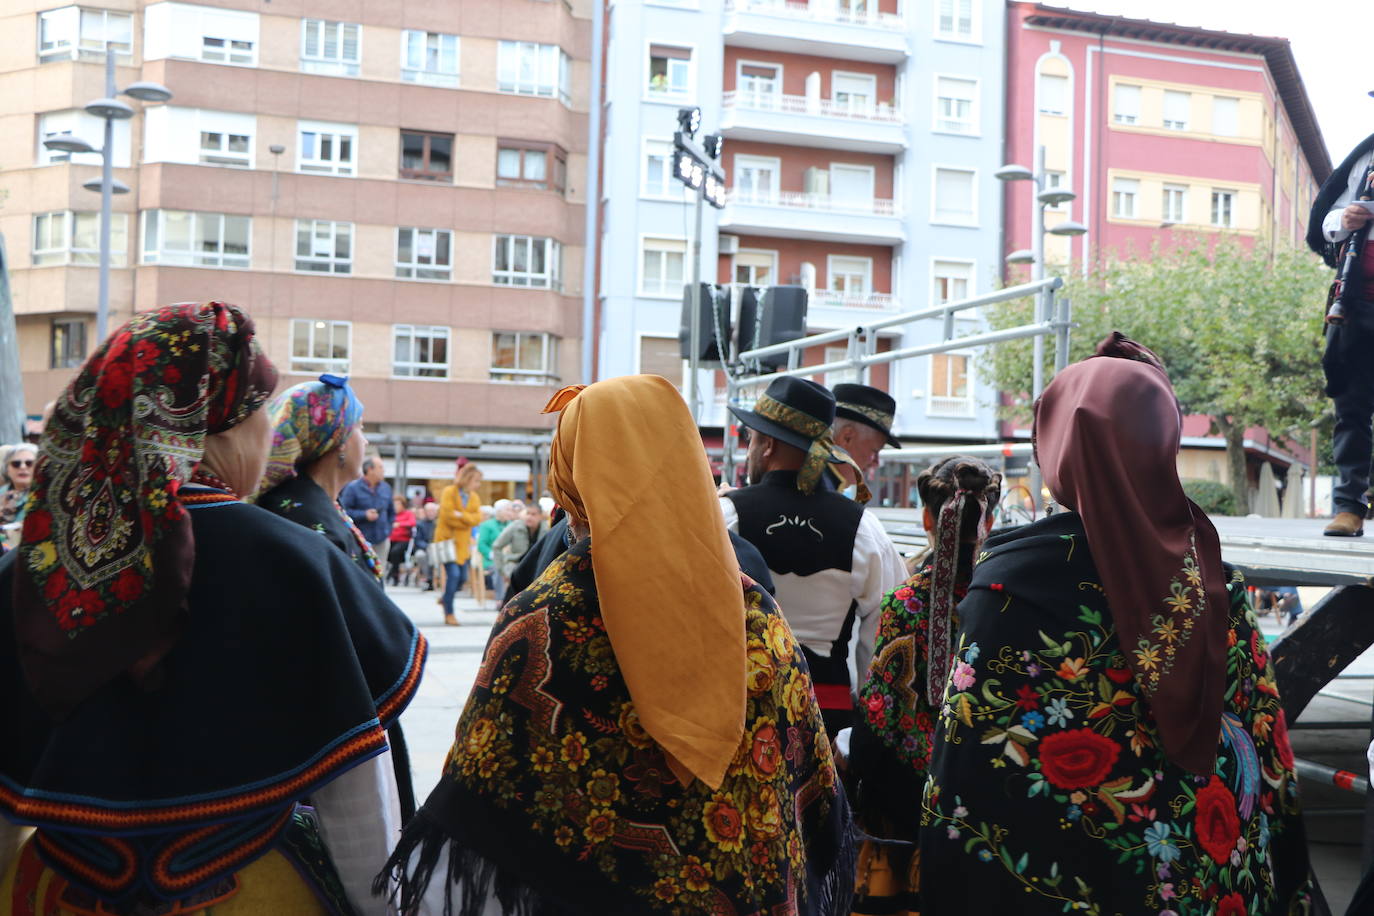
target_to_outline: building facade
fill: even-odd
[[[608,3],[598,295],[596,313],[597,377],[652,371],[682,383],[686,372],[678,347],[684,284],[692,279],[693,202],[671,176],[672,141],[679,106],[700,106],[703,133],[721,133],[728,194],[724,210],[707,210],[703,224],[701,278],[707,282],[740,286],[802,285],[809,290],[808,329],[813,332],[856,325],[989,291],[998,279],[1000,200],[992,173],[1001,163],[1004,8],[1000,0],[950,0],[919,4],[888,0],[649,0]],[[910,359],[871,370],[870,383],[889,389],[899,403],[895,431],[906,439],[933,441],[987,440],[996,436],[992,393],[975,383],[970,353]],[[725,421],[723,375],[705,372],[702,420],[708,444]],[[900,327],[880,342],[880,349],[934,342],[943,332],[939,320]],[[844,351],[842,346],[805,353],[804,365],[818,365]],[[829,384],[850,379],[847,373],[829,373],[816,379]]]
[[[28,411],[36,415],[94,347],[99,196],[81,185],[99,174],[99,154],[64,154],[44,148],[43,139],[70,131],[99,146],[104,124],[81,109],[104,94],[104,55],[114,50],[120,87],[142,79],[163,84],[175,94],[165,105],[133,102],[134,118],[115,123],[114,176],[132,190],[114,198],[110,328],[136,311],[175,301],[222,299],[248,308],[287,386],[326,371],[349,374],[364,403],[369,434],[384,441],[452,442],[455,436],[530,434],[550,425],[539,412],[552,389],[581,380],[581,325],[592,8],[586,0],[461,0],[440,4],[313,3],[289,0],[266,7],[240,0],[206,4],[109,0],[104,7],[61,7],[11,0],[0,8],[0,230],[6,238]]]

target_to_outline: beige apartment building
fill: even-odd
[[[0,227],[7,249],[28,412],[37,415],[94,346],[100,197],[82,184],[100,175],[100,156],[49,151],[42,140],[69,131],[99,147],[104,124],[81,109],[104,94],[104,54],[114,49],[119,87],[142,80],[164,84],[175,95],[163,105],[128,100],[136,114],[114,126],[114,175],[131,189],[114,200],[110,328],[140,310],[175,301],[220,299],[243,305],[254,317],[288,385],[327,371],[350,374],[365,405],[368,431],[381,441],[449,442],[547,429],[539,410],[553,388],[579,381],[592,5],[588,0],[452,0],[406,3],[221,0],[211,3],[98,0],[104,5],[51,7],[26,0],[0,0]],[[417,456],[410,477],[447,476],[451,460],[423,472]]]

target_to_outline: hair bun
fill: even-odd
[[[986,488],[990,482],[992,474],[986,465],[967,462],[960,462],[953,470],[953,477],[959,489],[976,492],[980,491]]]
[[[1113,331],[1100,342],[1095,349],[1094,356],[1128,359],[1146,363],[1160,370],[1165,371],[1163,363],[1153,351],[1127,337],[1119,331]]]

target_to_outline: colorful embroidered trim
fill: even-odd
[[[837,402],[837,409],[843,409],[860,414],[882,427],[885,431],[889,430],[895,418],[893,414],[887,413],[868,406],[847,402]]]

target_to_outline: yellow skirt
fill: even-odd
[[[236,873],[234,887],[212,900],[199,900],[192,904],[168,903],[156,912],[156,916],[259,916],[263,914],[289,914],[293,916],[325,916],[326,912],[315,895],[290,863],[280,852],[273,850]],[[30,837],[0,878],[0,916],[113,916],[120,911],[86,903],[87,894],[72,895],[67,880],[46,866],[38,855],[34,838]]]
[[[887,914],[891,916],[920,916],[917,904],[920,885],[920,852],[905,846],[895,846],[868,839],[863,842],[859,854],[853,916],[869,916],[873,914]]]

